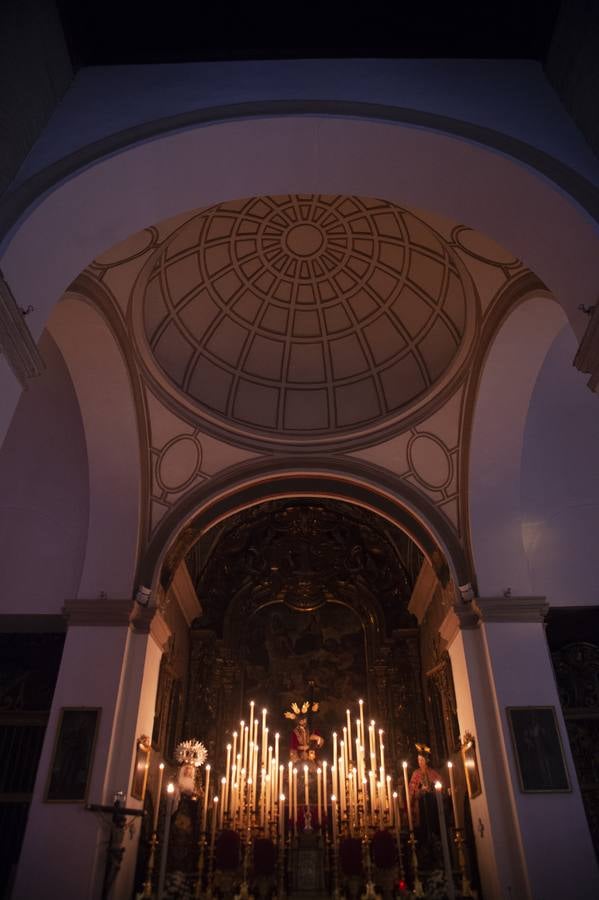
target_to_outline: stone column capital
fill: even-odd
[[[488,623],[508,622],[527,623],[543,623],[549,609],[549,604],[544,596],[513,596],[509,594],[498,597],[479,597],[474,600],[473,605],[483,622]]]
[[[128,626],[132,609],[132,602],[131,598],[123,599],[105,598],[101,597],[92,599],[74,599],[66,600],[63,607],[63,613],[69,627],[78,626]]]

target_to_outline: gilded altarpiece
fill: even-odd
[[[417,627],[407,609],[414,573],[405,561],[407,540],[404,534],[381,528],[380,519],[337,502],[290,501],[265,504],[238,516],[211,546],[213,550],[195,584],[205,612],[193,627],[185,732],[205,741],[212,759],[222,759],[236,725],[246,716],[250,699],[255,701],[257,709],[268,708],[271,729],[281,731],[283,743],[291,727],[282,714],[291,702],[312,693],[322,706],[312,725],[326,737],[343,726],[346,709],[364,697],[369,716],[385,724],[388,761],[409,756],[416,740],[427,739]],[[410,561],[415,570],[421,562],[420,557]]]

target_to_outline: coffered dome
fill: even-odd
[[[456,369],[469,343],[473,308],[463,270],[449,245],[433,228],[409,211],[384,201],[351,196],[266,196],[224,203],[195,214],[156,250],[138,280],[135,302],[145,357],[163,389],[173,393],[188,410],[237,435],[297,445],[318,440],[324,443],[374,431],[424,402]]]

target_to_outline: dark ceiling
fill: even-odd
[[[87,3],[80,0],[57,0],[74,67],[119,64],[164,63],[219,60],[306,58],[470,58],[533,59],[545,62],[561,0],[482,0],[452,4],[404,2],[349,5],[323,3],[316,5],[284,4],[272,8],[266,4],[190,3],[173,2],[160,7],[134,2],[105,0],[101,3]]]

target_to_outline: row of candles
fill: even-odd
[[[235,829],[251,828],[255,825],[264,829],[274,824],[282,833],[286,804],[289,821],[297,823],[301,806],[315,810],[319,826],[327,820],[329,799],[333,821],[332,826],[336,831],[340,821],[347,820],[351,827],[400,826],[398,791],[393,789],[393,781],[385,766],[384,733],[372,719],[366,732],[364,716],[364,702],[359,700],[359,716],[352,722],[350,710],[346,710],[346,720],[340,740],[337,732],[333,733],[333,765],[325,761],[314,771],[307,765],[290,761],[283,766],[280,756],[280,733],[274,734],[274,744],[270,742],[266,708],[262,709],[261,720],[256,714],[254,701],[250,702],[249,722],[241,721],[239,731],[233,732],[233,743],[227,745],[225,774],[216,785],[220,795],[213,797],[210,814],[212,830],[226,826]],[[211,766],[205,767],[205,778],[201,830],[206,833],[208,824],[211,777]],[[406,762],[402,764],[405,798],[409,797],[408,767]],[[448,763],[454,815],[457,822],[452,766]],[[410,803],[406,802],[409,830],[414,830]],[[316,804],[310,801],[315,781]]]

